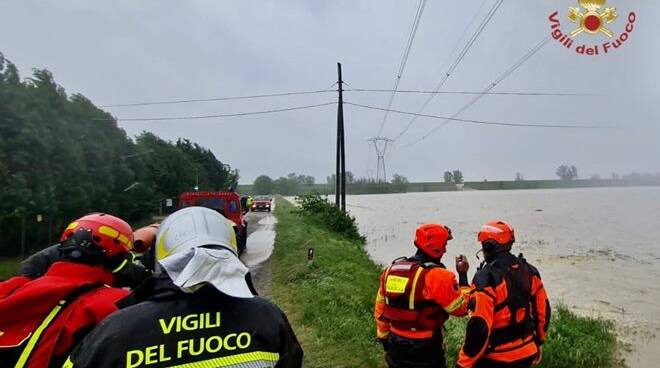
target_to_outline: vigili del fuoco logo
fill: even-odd
[[[561,27],[560,12],[556,11],[549,16],[552,37],[567,49],[574,49],[577,54],[592,56],[610,53],[623,47],[633,31],[637,13],[631,11],[627,16],[627,23],[623,32],[614,34],[613,30],[620,17],[615,7],[605,7],[606,0],[578,0],[579,7],[569,7],[567,17],[569,21],[575,24],[576,28],[567,33]],[[575,43],[579,39],[585,39],[596,35],[602,35],[611,40],[599,44],[595,43]]]

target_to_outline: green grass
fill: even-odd
[[[275,213],[278,219],[276,242],[273,257],[273,281],[271,296],[287,314],[305,351],[305,367],[385,367],[381,345],[375,341],[375,326],[373,320],[373,306],[381,269],[371,261],[359,240],[351,240],[330,231],[314,217],[303,218],[294,213],[294,206],[279,197]],[[549,339],[544,348],[544,359],[540,367],[551,368],[621,367],[622,363],[617,359],[618,349],[613,323],[604,320],[579,317],[563,307],[558,307],[554,312]],[[464,336],[466,319],[451,318],[446,325],[447,365],[452,367]],[[315,249],[315,259],[310,264],[307,260],[307,251],[310,247]]]
[[[17,258],[4,258],[0,260],[0,281],[5,280],[14,276],[15,276],[18,271],[20,264],[20,260]]]

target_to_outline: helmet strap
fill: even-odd
[[[488,240],[482,243],[482,248],[486,263],[492,261],[498,254],[510,252],[512,246],[512,242],[506,245],[501,245],[493,240]]]

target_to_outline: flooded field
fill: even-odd
[[[660,317],[660,205],[660,187],[635,187],[513,191],[478,191],[349,196],[347,200],[351,214],[357,218],[361,232],[367,236],[369,253],[375,261],[385,264],[397,257],[411,254],[413,250],[412,240],[415,228],[423,222],[441,222],[452,228],[455,238],[449,244],[445,262],[453,270],[453,257],[459,253],[467,254],[471,263],[470,277],[478,264],[475,254],[479,247],[476,241],[476,232],[483,223],[496,217],[509,221],[515,227],[517,240],[513,251],[524,253],[525,257],[539,268],[553,303],[561,302],[584,314],[610,318],[617,321],[622,339],[632,345],[633,351],[627,360],[632,367],[655,367],[660,356]]]

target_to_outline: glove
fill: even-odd
[[[107,268],[110,269],[115,276],[115,286],[120,287],[124,287],[135,288],[141,284],[147,277],[151,276],[151,271],[135,261],[133,253],[129,253],[125,256],[113,261],[113,265]]]
[[[456,271],[459,273],[466,273],[469,269],[469,263],[465,255],[460,255],[456,257]]]

